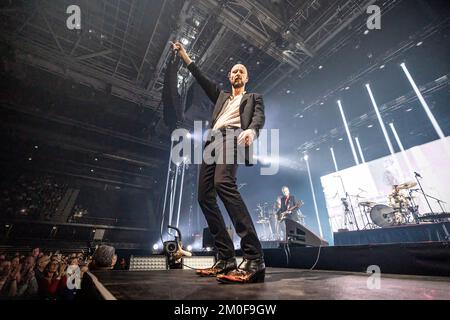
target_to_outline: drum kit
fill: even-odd
[[[256,223],[262,225],[263,231],[259,238],[263,241],[276,241],[282,239],[282,232],[281,223],[284,219],[288,212],[280,214],[276,203],[272,206],[267,202],[257,204],[257,208],[255,210],[257,213],[257,218]],[[297,218],[299,223],[305,226],[305,216],[298,209]],[[290,208],[293,210],[297,210],[304,202],[300,202],[300,204],[294,208]]]
[[[358,205],[363,214],[362,217],[366,219],[364,229],[371,228],[380,227],[382,228],[413,223],[418,223],[418,207],[415,202],[415,197],[413,196],[413,192],[418,190],[412,189],[417,186],[417,182],[408,182],[402,184],[393,186],[393,190],[388,196],[388,205],[376,203],[369,201],[359,202]]]

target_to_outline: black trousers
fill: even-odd
[[[256,230],[248,210],[237,188],[236,179],[237,170],[239,166],[237,162],[231,164],[223,163],[206,164],[204,160],[199,171],[198,200],[209,227],[211,233],[215,242],[219,259],[228,259],[235,256],[234,246],[233,242],[228,233],[226,227],[222,214],[217,203],[217,194],[223,203],[230,217],[235,229],[241,240],[241,248],[244,258],[249,259],[257,259],[263,257],[262,247],[257,235]],[[216,146],[216,159],[226,155],[225,137],[222,145]],[[233,148],[236,153],[236,139],[234,139]]]

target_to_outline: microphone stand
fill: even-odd
[[[360,230],[358,225],[354,209],[352,202],[351,196],[346,192],[346,196],[349,200],[351,209],[351,212],[353,216],[353,219],[357,228],[358,232]]]
[[[350,203],[352,216],[354,222],[358,231],[360,230],[356,219],[354,208],[352,202],[352,198],[351,200],[350,196],[346,190],[343,181],[342,177],[340,175],[338,176],[341,182],[346,199],[348,199]],[[347,211],[346,209],[346,215],[347,213],[348,209]]]
[[[434,214],[434,213],[428,199],[427,193],[426,195],[425,193],[419,179],[419,175],[415,172],[414,171],[415,177],[415,178],[421,190],[421,191],[424,196],[431,213]]]
[[[427,194],[424,194],[429,198],[430,198],[434,200],[436,200],[436,201],[439,205],[442,211],[442,213],[445,213],[445,211],[442,205],[442,203],[446,204],[446,202],[444,202],[444,201],[434,197]]]

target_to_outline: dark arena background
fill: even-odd
[[[450,300],[450,2],[446,0],[85,0],[0,1],[1,142],[0,147],[0,300],[190,300],[183,306],[168,309],[168,315],[193,315],[197,300],[249,300],[263,305],[272,300]],[[247,206],[264,253],[265,275],[238,286],[220,283],[213,277],[199,277],[193,269],[208,269],[219,259],[215,239],[199,204],[199,164],[193,154],[202,150],[207,129],[212,127],[214,105],[183,61],[183,49],[202,73],[216,83],[218,90],[231,91],[229,73],[235,65],[245,65],[249,80],[244,94],[257,92],[264,96],[265,125],[256,141],[255,166],[239,166],[235,187]],[[240,238],[222,201],[218,201],[227,231],[234,243],[238,265],[246,257],[240,246]],[[176,160],[180,141],[191,150]],[[180,137],[171,133],[182,128]],[[175,52],[173,42],[182,44]],[[286,203],[295,196],[293,207]]]

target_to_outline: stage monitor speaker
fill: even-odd
[[[290,220],[286,220],[284,221],[286,228],[286,233],[285,241],[290,244],[302,246],[328,246],[328,242],[321,238],[317,235],[304,226],[294,221]]]

